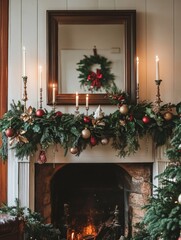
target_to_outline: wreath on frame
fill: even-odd
[[[80,73],[78,77],[79,79],[80,77],[80,87],[83,87],[89,91],[93,92],[97,91],[101,91],[103,89],[107,91],[109,89],[116,84],[114,82],[115,76],[111,72],[110,66],[112,62],[107,60],[104,56],[98,55],[96,50],[94,47],[93,52],[94,50],[94,55],[89,55],[91,56],[84,55],[84,58],[77,63],[78,64],[78,68],[77,69]],[[97,65],[101,67],[97,68],[96,67],[96,71],[93,70],[93,67]]]

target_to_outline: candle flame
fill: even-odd
[[[139,62],[139,58],[137,56],[136,60],[138,64]]]
[[[160,61],[159,60],[159,57],[157,55],[156,57],[156,62]]]

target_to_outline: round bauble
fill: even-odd
[[[36,112],[36,116],[38,117],[42,117],[45,113],[43,109],[38,109]]]
[[[170,112],[165,112],[163,116],[166,121],[170,121],[173,117],[173,114]]]
[[[83,120],[85,124],[86,123],[90,123],[91,120],[89,116],[84,116]]]
[[[121,106],[120,106],[119,110],[121,114],[126,115],[128,113],[129,109],[128,105],[124,104]]]
[[[55,114],[55,116],[60,118],[61,116],[62,118],[63,113],[61,111],[57,111]]]
[[[95,146],[97,143],[97,139],[93,136],[91,136],[90,140],[90,144],[93,146]]]
[[[109,139],[105,138],[101,139],[101,144],[103,145],[107,145],[109,143]]]
[[[179,194],[178,199],[178,203],[181,204],[181,194]]]
[[[14,132],[13,128],[9,127],[11,128],[6,129],[5,133],[7,137],[13,137],[14,136]]]
[[[70,147],[70,152],[73,154],[77,154],[78,152],[78,148],[76,147],[72,147],[71,149]]]
[[[150,118],[148,116],[144,116],[142,119],[142,121],[146,124],[148,124],[150,122]]]
[[[84,139],[88,139],[89,138],[91,134],[89,129],[85,128],[86,129],[82,130],[82,136]]]

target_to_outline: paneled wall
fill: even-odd
[[[22,75],[22,46],[26,46],[26,74],[28,77],[27,89],[28,93],[28,101],[27,105],[38,107],[39,99],[38,66],[42,65],[43,72],[42,76],[43,98],[43,107],[50,109],[46,104],[46,90],[47,52],[46,48],[47,44],[46,35],[46,10],[102,10],[106,9],[110,10],[133,9],[137,10],[137,29],[136,33],[137,39],[137,55],[140,60],[140,99],[145,100],[154,101],[156,97],[155,74],[155,56],[158,55],[160,60],[160,76],[162,80],[161,89],[161,99],[166,103],[171,102],[175,103],[180,101],[180,95],[181,83],[180,78],[181,56],[181,30],[180,26],[181,18],[181,0],[82,0],[9,0],[9,66],[8,99],[10,104],[12,100],[19,101],[22,97],[23,90]],[[22,196],[24,205],[29,206],[29,193],[24,197],[26,191],[20,191],[34,185],[29,185],[29,174],[31,175],[33,171],[29,165],[28,161],[22,162],[19,168],[12,151],[9,155],[8,170],[8,184],[9,188],[8,190],[9,204],[13,204],[15,197]],[[142,151],[134,158],[127,161],[133,161],[137,156],[137,161],[154,162],[154,175],[165,168],[164,156],[160,150],[153,155],[149,145],[149,153],[145,154],[147,146],[144,145],[144,155]],[[73,106],[56,106],[63,112],[73,112],[76,108]],[[109,106],[103,106],[103,110],[106,114],[115,109]],[[93,158],[92,153],[87,152],[86,156],[83,160]],[[95,106],[91,106],[90,112],[95,111]],[[74,159],[63,159],[66,161],[74,162]],[[22,173],[18,181],[18,171]],[[102,156],[99,162],[104,162]],[[111,158],[114,155],[110,151]],[[20,179],[20,187],[17,186]],[[120,161],[115,158],[115,162]],[[80,161],[81,159],[75,160]]]

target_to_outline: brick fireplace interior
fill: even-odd
[[[134,227],[135,223],[139,222],[144,213],[141,208],[147,201],[148,196],[151,194],[151,189],[150,182],[152,182],[152,163],[83,163],[55,164],[49,163],[47,164],[35,164],[35,211],[40,212],[45,218],[48,223],[52,223],[61,230],[62,236],[66,239],[99,239],[103,240],[111,239],[111,233],[118,237],[123,236],[131,237],[134,231]]]

